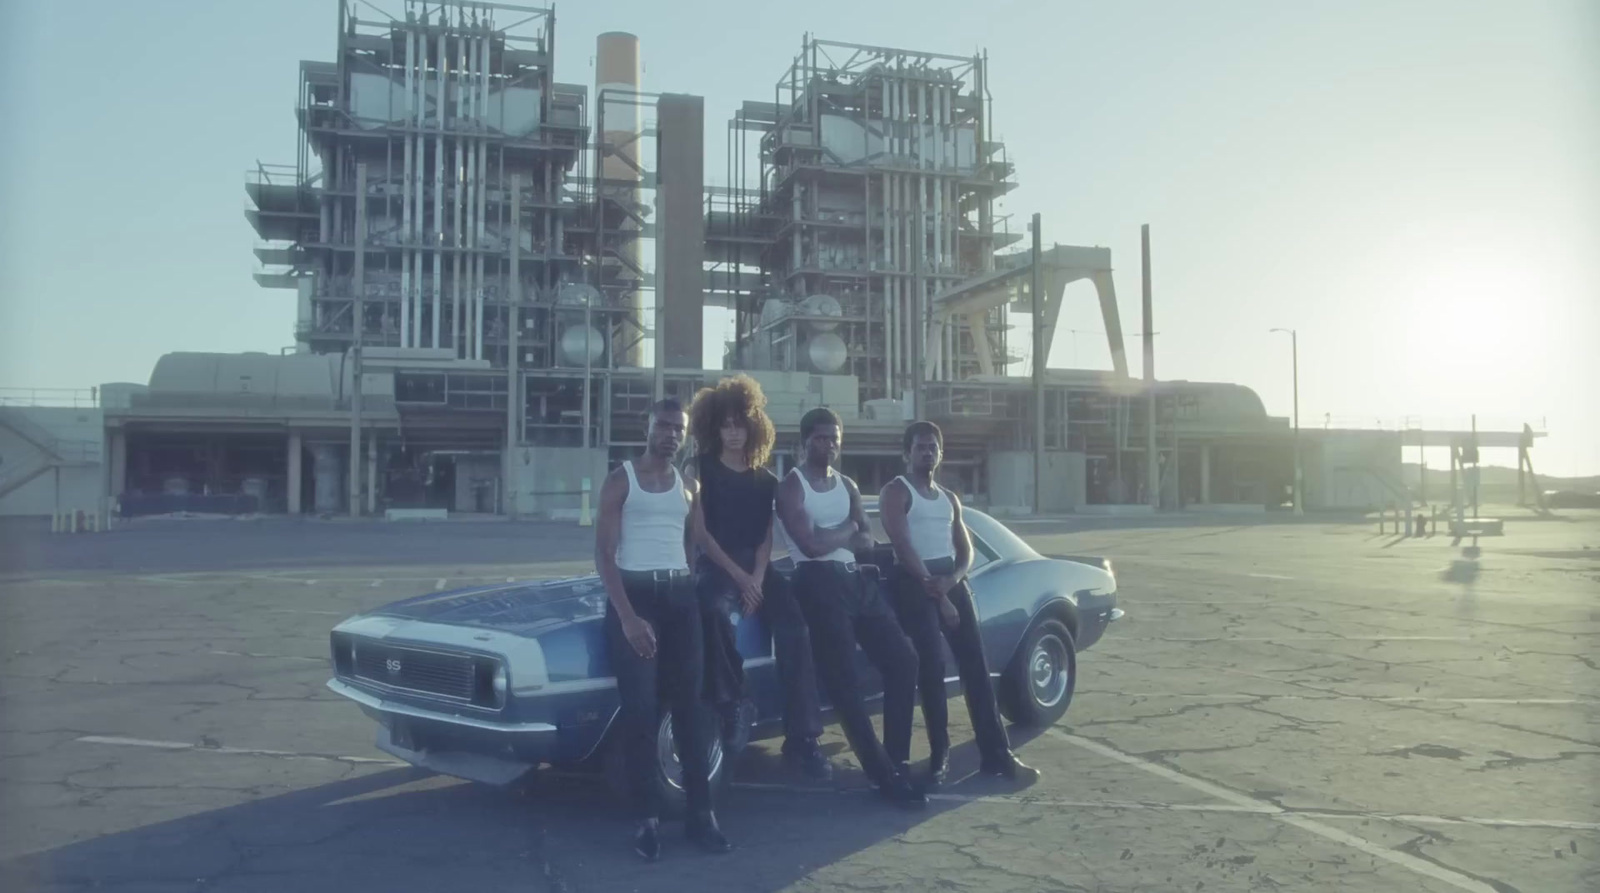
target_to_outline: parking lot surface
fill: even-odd
[[[327,629],[343,617],[407,595],[479,582],[587,572],[591,533],[571,526],[484,522],[409,526],[345,522],[146,522],[101,535],[55,537],[7,528],[0,565],[0,890],[227,891],[1062,890],[1590,891],[1600,883],[1600,513],[1569,512],[1557,520],[1516,517],[1472,559],[1446,538],[1401,539],[1359,522],[1266,523],[1202,517],[1134,524],[1039,519],[1013,526],[1042,553],[1106,554],[1115,562],[1126,617],[1080,659],[1075,702],[1057,727],[1015,737],[1021,756],[1045,775],[1027,790],[972,777],[977,759],[958,699],[952,710],[953,779],[923,814],[897,813],[870,796],[834,726],[824,744],[844,768],[834,785],[812,786],[783,772],[772,741],[747,751],[718,813],[739,849],[722,859],[695,854],[669,831],[663,862],[644,866],[628,853],[625,815],[598,779],[542,773],[507,790],[416,772],[372,748],[374,724],[325,689]]]

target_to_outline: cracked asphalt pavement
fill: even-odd
[[[1118,891],[1130,890],[1594,891],[1600,880],[1600,513],[1569,512],[1554,521],[1517,516],[1472,559],[1445,538],[1394,539],[1362,523],[1265,523],[1223,518],[1025,521],[1014,528],[1044,553],[1105,554],[1116,563],[1125,618],[1080,658],[1076,700],[1056,728],[1013,735],[1021,755],[1045,775],[1025,791],[971,776],[977,761],[959,699],[953,708],[954,779],[922,814],[896,813],[869,796],[835,726],[824,743],[843,768],[835,785],[811,786],[784,773],[772,741],[747,751],[718,812],[739,850],[723,859],[693,854],[669,826],[664,861],[646,867],[627,853],[624,815],[597,778],[541,773],[508,790],[460,782],[400,766],[372,747],[373,723],[325,689],[327,628],[346,615],[421,591],[510,578],[586,571],[589,533],[570,526],[496,523],[415,526],[328,522],[146,522],[97,536],[54,536],[8,525],[0,533],[0,888],[9,891],[623,891],[708,889],[762,891]]]

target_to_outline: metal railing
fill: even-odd
[[[96,408],[100,406],[97,388],[78,389],[70,388],[28,388],[0,387],[0,406],[33,407]]]

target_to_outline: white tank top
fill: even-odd
[[[828,528],[841,524],[850,516],[850,497],[841,477],[830,470],[830,476],[835,482],[833,489],[823,492],[814,490],[805,475],[796,467],[789,474],[799,476],[804,492],[804,506],[807,517],[815,527]],[[789,547],[790,554],[796,562],[813,561],[826,561],[855,562],[854,553],[847,548],[840,548],[816,558],[809,557],[785,535],[783,542]]]
[[[673,467],[673,486],[660,493],[647,492],[640,485],[631,460],[622,463],[630,486],[622,507],[620,539],[616,556],[617,567],[626,571],[687,570],[684,537],[688,508],[681,478]]]
[[[897,478],[907,487],[910,496],[907,521],[911,546],[923,561],[955,557],[955,551],[952,530],[954,518],[954,506],[946,492],[935,483],[936,496],[929,498],[922,496],[914,485],[903,475]]]

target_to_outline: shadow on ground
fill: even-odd
[[[509,890],[557,893],[646,889],[775,891],[962,804],[936,801],[920,814],[896,811],[865,789],[859,772],[843,771],[836,786],[792,789],[733,789],[723,792],[718,813],[738,849],[728,856],[708,856],[689,848],[676,821],[664,823],[664,856],[658,864],[643,864],[628,849],[630,822],[598,777],[538,773],[518,786],[503,789],[467,783],[401,767],[112,834],[0,863],[0,889],[33,893],[79,891],[233,891]],[[752,750],[740,767],[740,779],[783,781],[774,756]],[[956,761],[976,763],[976,755],[961,751]]]

